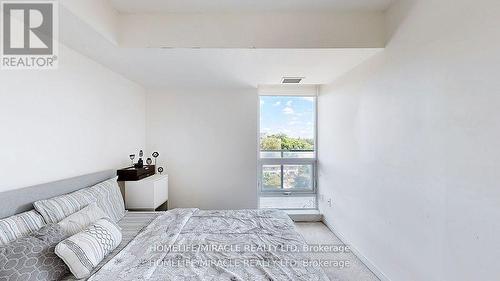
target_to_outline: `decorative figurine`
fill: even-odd
[[[152,163],[152,159],[151,158],[147,158],[146,161],[147,165],[151,165]]]
[[[154,161],[155,166],[156,165],[156,161],[158,156],[159,156],[159,153],[157,152],[153,152],[152,156],[153,156],[155,160]]]
[[[142,161],[143,154],[144,156],[143,150],[140,150],[139,153],[139,158],[138,162],[134,165],[132,165],[136,168],[143,168],[144,164],[143,159]],[[135,158],[135,155],[134,156]]]
[[[136,168],[142,168],[143,166],[143,162],[142,158],[139,158],[138,162],[136,166],[138,167]]]
[[[164,170],[163,167],[158,167],[158,171],[160,174],[161,175]]]
[[[130,154],[132,155],[129,155],[130,160],[131,158],[131,165],[134,166],[134,162],[133,161],[135,158],[135,154]]]

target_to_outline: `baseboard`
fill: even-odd
[[[341,240],[343,244],[349,245],[351,252],[359,258],[381,281],[391,281],[384,273],[367,258],[354,246],[350,243],[349,242],[342,233],[338,232],[331,224],[327,222],[326,218],[323,215],[323,223]]]

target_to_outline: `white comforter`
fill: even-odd
[[[118,254],[89,279],[94,281],[129,280],[177,280],[181,281],[200,280],[226,280],[230,281],[241,280],[249,281],[266,280],[289,280],[300,281],[329,280],[321,269],[309,265],[306,253],[299,252],[306,244],[302,237],[295,230],[293,223],[285,213],[275,210],[208,211],[203,211],[196,209],[177,209],[167,212],[156,219]]]

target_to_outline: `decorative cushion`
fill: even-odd
[[[83,231],[72,236],[59,243],[56,247],[55,252],[66,264],[69,268],[72,274],[78,279],[89,277],[93,269],[110,253],[120,244],[122,237],[119,227],[107,217],[99,220],[95,223]]]
[[[18,238],[23,237],[41,228],[45,223],[43,217],[39,213],[34,210],[26,212],[13,216],[0,220],[0,245],[6,244]]]
[[[115,222],[119,221],[125,215],[125,209],[123,199],[117,181],[117,177],[116,177],[87,188],[86,188],[67,194],[44,200],[37,201],[33,204],[36,210],[42,215],[46,222],[51,223],[57,223],[72,214],[82,209],[91,203],[96,202],[98,207],[100,208]]]
[[[50,224],[44,226],[29,236],[19,238],[7,244],[0,247],[0,280],[59,280],[69,273],[68,269],[64,262],[55,254],[54,250],[56,245],[62,240],[66,238],[66,235],[60,226],[56,224]]]
[[[89,204],[97,200],[89,193],[83,189],[78,191],[44,200],[40,200],[33,203],[35,208],[43,217],[47,223],[57,223],[68,216],[80,210]]]
[[[98,220],[102,218],[108,217],[97,205],[94,201],[88,205],[81,210],[65,218],[58,223],[66,233],[66,234],[70,236],[82,231],[90,225],[94,223]]]
[[[97,200],[97,206],[103,210],[109,217],[113,222],[117,222],[123,218],[125,214],[125,208],[122,194],[118,185],[117,181],[117,177],[115,177],[88,188],[88,190]]]

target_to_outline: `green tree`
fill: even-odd
[[[275,173],[264,173],[263,178],[263,183],[265,188],[281,188],[281,178],[279,174]]]
[[[293,138],[288,136],[285,134],[277,134],[265,136],[261,138],[261,149],[266,150],[314,150],[314,140],[312,139]]]
[[[266,137],[262,139],[261,144],[261,149],[266,150],[280,150],[281,148],[281,141],[279,138],[271,137]]]

